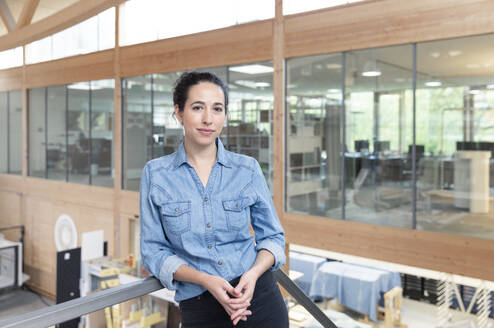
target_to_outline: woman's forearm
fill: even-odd
[[[257,278],[261,276],[267,270],[274,265],[275,261],[274,255],[270,252],[268,250],[262,249],[258,252],[255,262],[251,268],[250,267],[249,271],[254,272]]]
[[[181,265],[176,271],[173,275],[174,280],[189,282],[200,285],[204,287],[206,287],[206,283],[210,275],[207,274],[190,267],[186,265]]]

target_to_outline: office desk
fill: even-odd
[[[306,254],[290,251],[289,254],[290,266],[290,270],[301,272],[304,276],[301,276],[297,282],[300,288],[308,295],[309,295],[311,285],[314,275],[322,264],[326,262],[326,259],[321,257]]]
[[[401,282],[396,277],[397,273],[359,265],[339,262],[327,262],[320,266],[313,279],[309,295],[313,297],[337,298],[342,305],[364,314],[368,314],[371,320],[377,321],[377,313],[376,308],[382,292],[387,292],[396,285],[400,286]]]

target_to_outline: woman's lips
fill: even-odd
[[[202,135],[209,136],[214,132],[214,130],[204,129],[198,129],[198,130]]]

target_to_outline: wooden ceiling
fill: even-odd
[[[0,36],[1,36],[47,17],[76,2],[79,0],[0,0]]]

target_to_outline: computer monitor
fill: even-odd
[[[390,149],[390,141],[375,141],[374,144],[374,151],[376,152],[380,152],[389,151]]]
[[[365,149],[369,150],[369,141],[367,140],[355,140],[354,142],[355,152],[361,152],[361,150]]]

